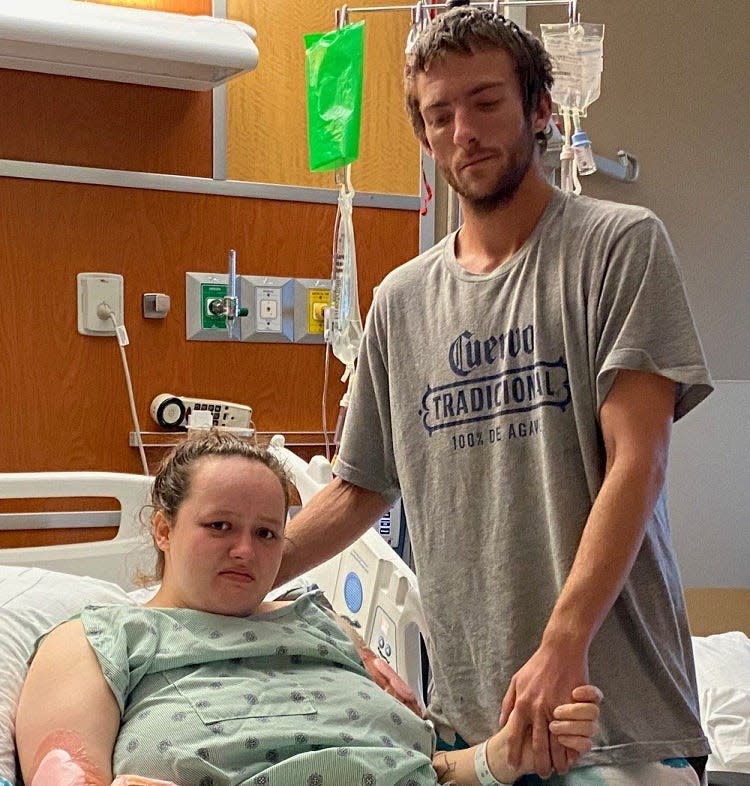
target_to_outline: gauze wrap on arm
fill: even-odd
[[[104,786],[100,778],[88,771],[83,763],[74,759],[68,751],[58,748],[48,751],[37,768],[30,786]]]
[[[30,786],[106,786],[101,774],[86,756],[82,742],[76,734],[68,731],[55,731],[44,740],[37,751],[33,777]]]

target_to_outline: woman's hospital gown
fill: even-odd
[[[191,610],[132,607],[87,608],[81,615],[85,631],[123,714],[112,761],[115,774],[135,774],[172,781],[182,786],[419,786],[437,783],[431,761],[434,744],[433,727],[381,690],[369,677],[348,637],[316,603],[317,592],[306,594],[287,607],[244,619]]]

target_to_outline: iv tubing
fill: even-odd
[[[330,461],[331,459],[329,435],[328,429],[327,412],[328,390],[329,372],[330,344],[326,342],[324,369],[323,394],[321,403],[322,407],[321,415],[322,417],[322,425],[324,438],[326,459]]]

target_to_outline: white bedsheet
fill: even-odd
[[[750,773],[750,639],[744,633],[736,631],[704,637],[693,637],[693,643],[702,723],[712,748],[706,768],[710,771]]]

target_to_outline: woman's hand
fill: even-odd
[[[582,755],[590,751],[593,746],[593,737],[597,733],[600,710],[599,706],[603,697],[601,690],[594,685],[584,685],[574,689],[571,696],[573,703],[557,706],[554,711],[553,719],[549,724],[549,730],[568,751],[568,764],[575,764]]]
[[[354,645],[365,668],[377,685],[395,698],[420,717],[424,717],[424,710],[412,689],[383,658],[379,657],[368,645],[349,621],[331,609],[332,614]]]
[[[379,657],[368,647],[364,647],[359,653],[365,667],[377,685],[395,698],[420,717],[424,716],[423,710],[419,703],[415,694],[409,686],[386,661]]]

